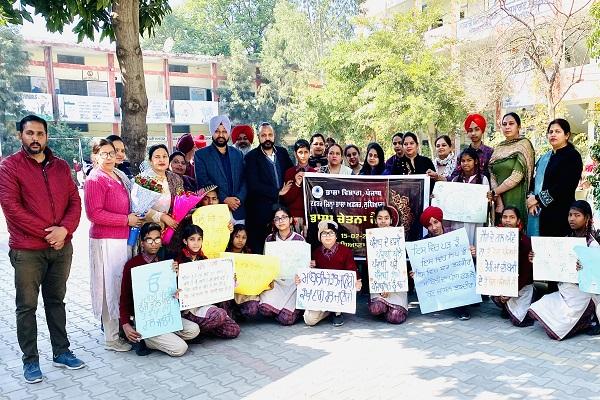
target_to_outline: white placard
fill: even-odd
[[[485,228],[481,227],[477,229],[477,280],[476,293],[481,294],[499,296],[518,297],[518,290],[519,250],[519,232],[517,228],[497,228],[491,227]]]
[[[367,254],[369,277],[369,289],[372,294],[385,293],[408,292],[408,280],[406,262],[405,240],[403,227],[388,227],[386,228],[375,228],[366,230],[366,238]]]
[[[532,249],[534,253],[533,266],[533,276],[534,280],[550,281],[574,283],[578,283],[578,273],[576,269],[577,256],[574,250],[575,246],[587,246],[585,238],[565,237],[531,237]]]
[[[488,204],[487,195],[489,189],[488,185],[453,182],[446,182],[440,181],[435,183],[431,204],[442,209],[444,216],[444,220],[472,223],[485,223],[487,219]]]
[[[183,310],[208,305],[232,299],[234,298],[234,268],[232,259],[211,259],[179,264],[178,285],[179,291],[180,309]]]
[[[298,270],[300,269],[309,267],[311,258],[311,248],[309,243],[297,240],[292,241],[283,241],[265,242],[264,255],[277,256],[280,260],[280,270],[278,279],[289,279],[294,278]]]
[[[343,312],[353,314],[356,312],[356,274],[354,271],[340,270],[334,270],[311,268],[307,268],[298,271],[298,275],[300,279],[300,283],[297,287],[296,308],[301,309],[318,311]]]

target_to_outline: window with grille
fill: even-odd
[[[172,130],[173,133],[180,133],[182,134],[187,133],[191,133],[190,125],[173,125]]]
[[[188,73],[188,66],[186,65],[181,65],[169,64],[168,68],[169,72],[175,72],[184,73]]]
[[[58,63],[74,64],[85,65],[85,58],[82,56],[67,55],[61,54],[57,54],[57,59]]]
[[[190,88],[186,86],[170,86],[170,99],[173,100],[190,100]]]
[[[88,95],[87,86],[87,81],[77,80],[68,80],[60,79],[59,84],[60,94],[75,95],[86,96]]]

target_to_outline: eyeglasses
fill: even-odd
[[[291,217],[287,216],[285,217],[277,217],[273,218],[273,222],[276,223],[283,222],[289,219]]]
[[[325,231],[321,233],[321,237],[333,237],[337,234],[333,231]]]
[[[145,238],[144,241],[147,245],[157,244],[161,244],[162,243],[162,239],[160,237],[158,238]]]
[[[112,151],[108,152],[102,152],[98,153],[99,157],[102,159],[114,158],[116,155],[115,151]]]

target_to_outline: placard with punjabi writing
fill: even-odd
[[[414,280],[421,310],[423,314],[481,302],[481,296],[476,293],[476,278],[475,269],[471,253],[467,234],[464,228],[435,237],[407,243],[407,251],[412,268],[415,273]]]
[[[369,289],[372,294],[385,293],[408,292],[408,279],[405,248],[404,229],[400,227],[388,227],[386,228],[379,228],[367,229],[366,234],[367,256],[369,276]]]
[[[148,338],[181,330],[183,329],[180,312],[179,302],[174,296],[177,289],[177,280],[176,273],[172,270],[173,260],[168,260],[136,267],[131,270],[132,287],[135,315],[135,328],[144,338]]]
[[[192,215],[192,219],[193,223],[203,229],[204,235],[202,249],[203,253],[209,258],[216,258],[226,249],[230,236],[228,225],[231,220],[231,214],[226,204],[218,204],[199,207]]]
[[[481,294],[499,296],[518,297],[518,284],[519,242],[519,232],[517,228],[478,227],[477,230],[477,259],[477,282],[476,293]]]
[[[179,293],[180,309],[185,310],[192,308],[199,307],[233,299],[235,285],[233,259],[227,258],[220,258],[218,259],[200,260],[182,264],[179,265],[178,283],[180,291]]]
[[[341,312],[353,314],[356,312],[356,274],[354,271],[307,268],[298,271],[300,282],[297,287],[296,308],[315,311],[320,311]]]

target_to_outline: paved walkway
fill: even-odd
[[[141,358],[132,353],[114,353],[103,350],[101,330],[91,314],[87,258],[87,221],[83,221],[75,239],[76,251],[67,293],[67,324],[73,351],[88,364],[84,370],[66,371],[52,367],[49,339],[41,302],[38,312],[39,342],[42,370],[46,377],[43,383],[28,385],[22,379],[22,367],[15,329],[13,272],[8,260],[7,235],[4,220],[0,218],[0,398],[11,399],[121,399],[334,399],[521,399],[600,399],[600,337],[577,336],[564,342],[549,340],[539,325],[518,329],[498,317],[498,310],[490,302],[473,309],[473,319],[463,322],[445,312],[421,316],[417,308],[411,308],[408,321],[398,327],[367,317],[365,305],[360,306],[358,316],[347,318],[344,327],[334,328],[326,321],[312,328],[299,323],[291,327],[283,327],[267,320],[243,324],[240,337],[229,341],[210,339],[190,346],[190,351],[182,358],[171,358],[158,352]]]

